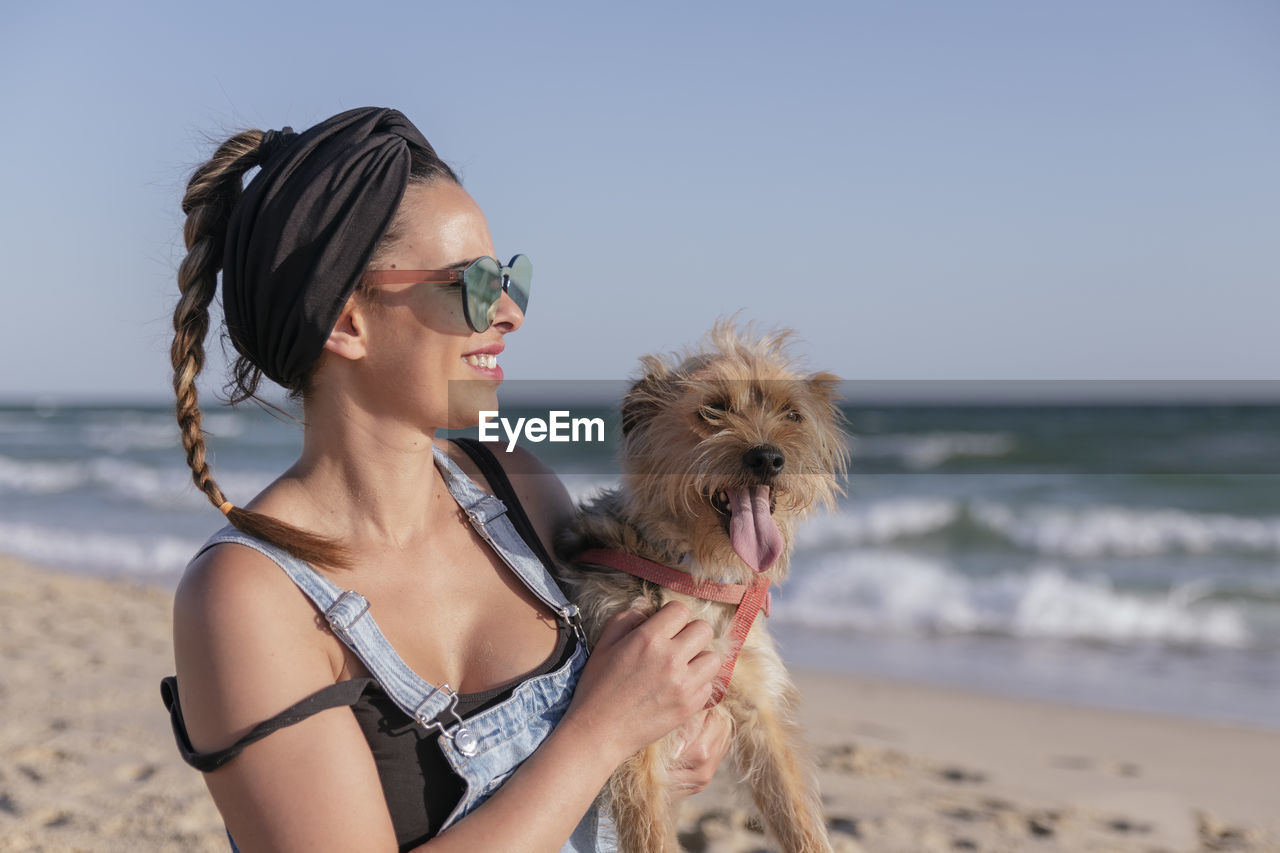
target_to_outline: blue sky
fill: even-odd
[[[798,329],[812,364],[855,379],[1273,379],[1280,363],[1280,5],[1273,2],[1093,2],[499,3],[460,3],[8,4],[0,28],[3,190],[0,233],[9,321],[0,341],[0,398],[164,397],[184,180],[219,138],[244,127],[302,127],[354,105],[396,106],[417,123],[486,211],[501,255],[524,251],[535,261],[535,287],[526,326],[510,339],[504,367],[510,379],[619,379],[633,372],[638,355],[690,343],[724,313]]]

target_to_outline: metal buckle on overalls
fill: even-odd
[[[347,590],[340,595],[331,606],[323,612],[332,630],[344,641],[350,641],[349,631],[369,610],[370,604],[364,597],[354,590]],[[342,611],[344,603],[349,599],[358,604],[359,610],[351,618],[343,619]]]
[[[414,717],[426,731],[435,731],[452,741],[455,747],[465,757],[473,757],[478,751],[478,742],[456,711],[459,696],[445,683],[430,692],[414,711]],[[449,705],[434,718],[426,718],[424,707],[436,693],[444,690],[449,696]],[[451,732],[437,718],[444,713],[451,715],[457,725]]]
[[[568,604],[560,611],[560,615],[573,629],[580,643],[585,646],[586,640],[579,608],[573,604]]]
[[[507,509],[504,503],[499,499],[491,495],[484,495],[463,509],[473,525],[485,525],[502,515],[506,513]]]

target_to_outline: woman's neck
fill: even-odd
[[[297,513],[308,528],[339,539],[357,549],[363,544],[404,548],[428,538],[444,520],[453,517],[459,511],[435,465],[433,452],[434,428],[424,428],[350,407],[335,411],[318,405],[306,407],[303,452],[295,464],[268,490],[271,497],[287,503],[291,514]]]

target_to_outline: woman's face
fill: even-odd
[[[496,390],[503,376],[500,360],[506,334],[519,328],[524,315],[505,292],[498,303],[491,327],[480,333],[473,332],[464,317],[461,285],[421,284],[378,285],[366,297],[365,317],[368,334],[363,378],[376,403],[413,420],[426,419],[420,426],[457,428],[476,424],[479,410],[497,410]],[[479,256],[497,257],[483,212],[465,190],[449,180],[440,180],[407,188],[396,223],[401,238],[384,253],[377,266],[383,269],[435,270],[466,267]]]

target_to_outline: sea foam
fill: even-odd
[[[1034,564],[1024,573],[1007,573],[992,577],[966,577],[943,562],[892,550],[857,549],[818,556],[797,555],[792,576],[780,594],[774,610],[778,620],[814,627],[882,633],[977,634],[1116,642],[1153,641],[1182,645],[1240,648],[1249,646],[1253,639],[1240,609],[1231,605],[1200,602],[1200,586],[1176,586],[1166,593],[1145,595],[1118,590],[1104,577],[1077,578],[1050,564]]]
[[[111,455],[105,455],[77,461],[26,461],[0,455],[0,492],[21,495],[51,495],[93,490],[155,509],[195,509],[208,505],[208,499],[194,488],[189,468],[179,465],[155,466]],[[237,501],[246,501],[265,487],[274,476],[266,472],[238,469],[215,469],[214,474],[223,491]]]
[[[1044,554],[1084,558],[1112,555],[1125,556],[1146,556],[1176,553],[1205,554],[1221,550],[1280,553],[1280,519],[1272,517],[1242,517],[1225,514],[1201,513],[1177,509],[1115,506],[1068,507],[1043,505],[1016,508],[993,502],[976,502],[969,508],[975,522],[1024,548]]]
[[[954,459],[966,457],[1000,457],[1011,453],[1017,446],[1015,435],[1003,432],[961,432],[933,431],[932,432],[899,434],[893,433],[854,436],[849,439],[852,458],[885,458],[898,459],[908,470],[923,471],[939,467]]]
[[[0,522],[0,551],[33,562],[104,573],[156,575],[180,572],[202,543],[198,540],[164,535],[128,535],[89,531],[84,532],[33,524]]]
[[[1223,552],[1263,555],[1280,554],[1280,518],[1269,516],[1252,517],[1189,511],[1176,508],[1109,505],[1016,505],[998,501],[935,497],[902,497],[842,505],[836,513],[818,516],[802,524],[796,540],[801,548],[822,549],[903,543],[920,537],[957,530],[965,524],[1013,548],[1049,556],[1083,559],[1116,556],[1202,555]]]
[[[889,499],[842,507],[838,512],[816,516],[803,523],[797,534],[798,547],[809,549],[824,549],[871,544],[881,544],[925,535],[945,529],[959,520],[964,502],[945,498],[922,497]]]

